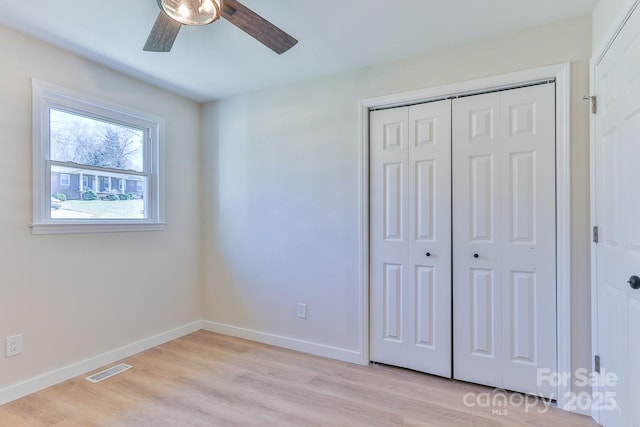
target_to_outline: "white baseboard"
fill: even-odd
[[[0,405],[4,404],[86,373],[128,357],[196,331],[202,329],[202,321],[198,321],[158,334],[119,348],[44,374],[0,390]]]
[[[362,360],[360,352],[320,344],[301,340],[233,326],[210,321],[203,321],[202,329],[226,335],[258,342],[297,351],[338,360],[358,364],[362,364]]]

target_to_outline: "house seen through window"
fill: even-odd
[[[63,202],[61,206],[51,212],[51,218],[114,218],[119,219],[146,218],[145,207],[145,186],[147,178],[143,171],[144,149],[144,130],[137,129],[51,108],[50,118],[51,195]]]

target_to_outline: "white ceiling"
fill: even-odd
[[[159,12],[156,0],[0,0],[0,23],[67,49],[124,72],[175,91],[198,101],[208,101],[287,82],[431,52],[480,38],[591,13],[598,0],[241,0],[245,5],[298,39],[300,43],[280,57],[223,19],[205,27],[183,27],[170,54],[142,52],[142,48]]]

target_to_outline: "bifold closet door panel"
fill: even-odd
[[[370,184],[370,194],[371,336],[371,360],[391,364],[447,377],[451,376],[451,190],[450,184],[451,164],[451,104],[449,100],[413,106],[372,112],[370,116]]]
[[[502,131],[502,192],[503,198],[501,220],[503,241],[502,248],[503,366],[503,388],[557,399],[557,389],[548,381],[538,384],[538,369],[546,369],[550,372],[557,372],[557,349],[556,302],[557,298],[556,261],[555,90],[555,84],[546,84],[502,92],[502,122],[506,125]]]
[[[501,262],[500,185],[501,171],[499,131],[502,125],[499,92],[453,100],[453,238],[454,378],[497,387],[502,387],[501,302]]]
[[[370,357],[374,361],[408,368],[407,325],[408,308],[405,300],[411,269],[409,265],[408,188],[409,152],[408,107],[370,112],[370,305]]]
[[[410,338],[409,368],[451,378],[452,372],[451,331],[451,100],[411,106],[409,111],[410,135],[409,159],[409,206],[410,264],[414,275],[408,287],[412,312],[409,317],[408,330]]]
[[[453,271],[454,329],[454,378],[553,398],[556,390],[549,384],[538,384],[537,373],[539,368],[556,371],[556,349],[555,150],[555,84],[540,85],[459,99],[453,102],[453,224],[454,247]]]

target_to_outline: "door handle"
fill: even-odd
[[[429,252],[427,252],[426,255],[426,257],[431,257],[431,253]]]
[[[636,276],[631,276],[628,282],[631,288],[635,290],[636,290],[640,289],[640,277]]]
[[[472,256],[475,258],[479,258],[479,254],[476,253]]]

